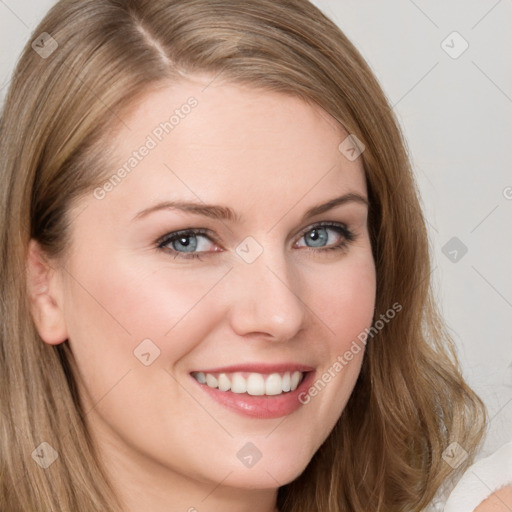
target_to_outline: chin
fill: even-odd
[[[258,455],[254,448],[252,462],[249,456],[246,465],[237,458],[233,463],[227,465],[226,469],[222,471],[225,475],[231,472],[225,483],[234,487],[250,489],[262,489],[277,488],[293,481],[303,473],[310,461],[314,453],[304,451],[304,447],[296,447],[292,450],[273,450],[269,447],[261,449],[261,458],[257,459]],[[217,480],[221,471],[217,471],[214,476]],[[244,460],[245,451],[240,454],[240,459]],[[250,447],[245,453],[251,453]]]
[[[278,488],[291,482],[301,475],[308,465],[309,461],[299,461],[290,459],[276,461],[276,463],[271,462],[264,465],[261,459],[253,468],[244,468],[236,467],[236,470],[226,479],[225,484],[236,488],[251,489],[255,490],[262,489]]]

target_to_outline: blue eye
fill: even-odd
[[[197,248],[199,244],[197,235],[183,235],[170,242],[174,250],[178,250],[182,249],[185,252],[194,252]]]
[[[355,239],[355,235],[345,226],[341,224],[326,223],[317,225],[310,228],[302,235],[301,239],[305,239],[307,248],[319,248],[325,251],[345,248],[347,245]]]
[[[321,247],[328,244],[329,232],[327,228],[322,226],[322,227],[312,229],[304,236],[305,240],[311,242],[310,247]]]
[[[212,236],[208,230],[200,229],[188,229],[167,234],[156,242],[158,248],[172,253],[175,258],[183,258],[187,259],[196,258],[201,260],[201,256],[222,251],[216,243],[212,241]],[[303,233],[299,240],[305,240],[307,245],[301,245],[298,241],[295,247],[303,247],[316,253],[325,253],[329,251],[346,249],[348,246],[356,237],[344,224],[331,223],[321,223],[310,227]]]
[[[208,244],[215,245],[204,230],[185,230],[169,234],[158,242],[158,248],[164,249],[165,248],[175,253],[175,257],[194,258],[200,258],[200,254],[206,252],[215,252],[208,248]]]

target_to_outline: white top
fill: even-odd
[[[512,441],[503,446],[489,457],[482,459],[471,465],[461,478],[449,496],[444,507],[444,512],[471,512],[486,499],[499,489],[508,485],[512,485]]]

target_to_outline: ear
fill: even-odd
[[[56,269],[52,268],[38,242],[32,239],[29,243],[26,265],[27,283],[28,294],[32,316],[37,329],[43,341],[52,345],[57,345],[67,340],[68,336],[62,308],[62,283],[59,274]]]

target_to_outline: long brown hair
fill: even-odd
[[[120,510],[89,437],[73,374],[73,358],[67,342],[55,347],[42,342],[31,319],[26,288],[25,264],[30,238],[37,240],[51,258],[63,257],[68,246],[73,202],[93,189],[104,177],[108,151],[102,145],[117,124],[122,123],[123,111],[152,86],[164,81],[172,83],[183,75],[198,72],[220,79],[293,95],[320,106],[364,144],[363,160],[370,202],[369,226],[378,279],[375,320],[397,302],[403,310],[368,342],[362,370],[351,397],[336,426],[300,477],[279,489],[278,504],[281,512],[418,511],[424,508],[453,470],[441,454],[454,441],[471,455],[459,469],[465,468],[481,439],[485,415],[483,404],[466,384],[459,371],[453,344],[439,314],[431,292],[428,238],[406,147],[392,110],[369,67],[340,29],[307,0],[60,0],[37,28],[34,35],[49,34],[37,51],[28,43],[15,70],[0,124],[1,289],[0,390],[0,508],[11,512]],[[59,453],[59,460],[43,471],[30,454],[45,441]]]

